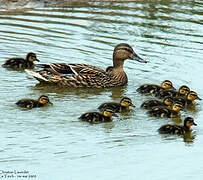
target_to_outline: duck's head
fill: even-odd
[[[164,97],[163,103],[168,106],[171,106],[173,103],[173,99],[170,97],[166,97],[165,99]]]
[[[49,99],[49,97],[45,95],[41,95],[38,100],[39,103],[44,105],[48,104],[52,104]]]
[[[178,111],[183,110],[183,104],[179,102],[174,102],[172,105],[172,110],[177,111],[175,112],[180,112]]]
[[[161,87],[165,89],[172,89],[170,88],[174,89],[173,84],[171,81],[167,80],[166,80],[162,82]]]
[[[112,72],[113,68],[113,66],[108,66],[106,69],[107,74],[108,73]]]
[[[117,116],[115,113],[115,112],[113,108],[106,107],[108,108],[104,108],[103,113],[104,116],[110,118],[111,120],[112,116],[118,117]]]
[[[179,92],[181,95],[185,95],[190,92],[190,88],[184,85],[179,88]]]
[[[201,100],[201,98],[199,98],[196,92],[192,91],[190,91],[187,95],[187,99],[191,101],[192,101],[196,100],[194,99]]]
[[[126,108],[130,106],[135,107],[133,104],[131,99],[127,97],[123,97],[120,102],[120,104],[122,107],[126,107]]]
[[[194,125],[195,126],[197,126],[197,124],[195,123],[193,118],[191,117],[186,117],[184,121],[184,127],[186,127],[190,129],[192,128],[190,127]]]
[[[113,61],[114,67],[120,66],[123,65],[124,60],[129,59],[135,60],[142,63],[147,63],[147,61],[142,59],[143,58],[141,58],[136,54],[131,46],[126,43],[122,43],[118,44],[114,49],[113,56]]]
[[[35,53],[30,52],[30,53],[27,54],[26,59],[27,61],[31,62],[35,61],[39,61],[37,58]]]

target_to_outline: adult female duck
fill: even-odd
[[[140,62],[144,63],[148,62],[138,56],[134,51],[131,46],[125,43],[122,43],[117,45],[114,49],[113,56],[113,67],[110,73],[106,71],[95,66],[84,64],[75,64],[57,63],[53,63],[49,65],[46,64],[39,66],[43,69],[38,71],[27,70],[25,71],[35,77],[41,83],[55,84],[61,87],[65,86],[74,87],[93,87],[100,88],[120,86],[127,84],[128,80],[127,76],[123,69],[124,61],[127,59],[131,59]]]

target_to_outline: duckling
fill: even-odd
[[[172,108],[162,106],[158,106],[154,107],[150,110],[148,111],[148,115],[149,114],[156,117],[165,117],[172,118],[177,117],[181,114],[178,112],[183,109],[183,105],[179,102],[174,102],[171,107]]]
[[[22,99],[15,103],[17,104],[17,105],[23,108],[27,108],[30,109],[38,107],[42,107],[48,105],[48,104],[52,104],[49,100],[48,96],[44,95],[42,95],[37,99],[39,100],[29,99]]]
[[[90,123],[95,123],[110,122],[112,121],[112,116],[118,116],[115,113],[114,109],[109,107],[105,107],[107,108],[104,108],[102,112],[89,112],[82,114],[79,118],[80,120],[89,122]]]
[[[113,68],[113,66],[108,66],[106,69],[107,74],[108,73],[112,72]]]
[[[168,96],[173,97],[182,97],[186,96],[186,94],[190,92],[190,88],[184,85],[180,87],[178,91],[177,91],[173,89],[169,89],[165,90],[166,89],[161,89],[160,91],[155,94],[155,96],[159,98],[163,98]]]
[[[185,96],[187,97],[174,97],[173,100],[176,101],[181,102],[183,105],[183,107],[187,107],[190,106],[198,104],[193,100],[197,100],[195,99],[200,100],[202,99],[197,95],[197,93],[193,91],[191,91]]]
[[[42,84],[50,84],[55,85],[59,87],[65,87],[63,86],[69,87],[80,88],[84,87],[105,88],[121,86],[126,85],[128,81],[127,75],[124,71],[123,67],[125,59],[130,59],[135,60],[142,63],[147,63],[147,61],[142,59],[136,54],[131,46],[125,43],[120,43],[114,48],[113,55],[113,68],[111,72],[107,72],[100,68],[92,65],[86,64],[64,63],[57,63],[47,64],[41,65],[41,69],[36,71],[26,69],[27,73],[33,76]]]
[[[194,119],[190,117],[186,117],[184,121],[184,125],[183,126],[177,125],[173,125],[169,124],[165,125],[162,126],[158,129],[159,133],[163,134],[167,134],[182,135],[193,130],[191,128],[192,125],[197,126],[197,125],[194,121]]]
[[[129,106],[135,107],[133,104],[131,99],[127,97],[123,97],[120,101],[120,103],[112,102],[107,102],[102,104],[97,108],[101,111],[105,108],[113,108],[115,112],[124,112],[128,110],[129,108]]]
[[[21,69],[29,68],[31,68],[29,69],[34,68],[34,63],[32,62],[36,61],[40,61],[37,58],[35,53],[34,53],[31,52],[27,54],[26,59],[20,58],[12,58],[7,60],[2,66],[2,67],[6,68]]]
[[[137,92],[141,93],[142,94],[155,94],[161,90],[162,89],[174,89],[172,82],[168,80],[166,80],[162,82],[161,86],[152,84],[145,84],[140,86],[137,90]]]
[[[144,102],[141,106],[141,108],[147,109],[151,109],[156,106],[171,106],[173,102],[173,99],[171,97],[167,97],[162,101],[161,101],[154,99],[148,100]]]

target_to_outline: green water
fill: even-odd
[[[202,1],[189,0],[185,1],[178,0],[163,1],[157,0],[149,1],[145,0],[132,2],[89,2],[66,4],[60,4],[56,6],[42,6],[41,4],[34,9],[0,9],[0,61],[1,65],[6,59],[14,56],[25,57],[26,53],[31,51],[35,52],[42,63],[63,62],[94,64],[104,69],[112,63],[112,53],[114,48],[118,43],[125,42],[131,45],[139,56],[149,61],[146,65],[128,60],[125,63],[125,71],[128,76],[129,82],[127,86],[108,89],[60,89],[48,86],[36,86],[37,81],[24,72],[8,70],[0,67],[1,80],[0,93],[0,176],[6,174],[1,171],[30,171],[26,175],[37,175],[26,179],[55,180],[79,180],[83,179],[92,180],[127,180],[142,179],[161,180],[165,179],[198,180],[203,179],[202,150],[203,144],[202,101],[193,111],[186,111],[182,113],[181,119],[160,119],[149,117],[144,110],[139,108],[142,102],[152,97],[142,96],[135,91],[142,83],[152,83],[159,84],[166,79],[171,80],[176,88],[186,84],[203,98],[203,71],[203,51]],[[137,107],[127,113],[121,114],[110,123],[91,125],[77,120],[82,113],[96,109],[104,101],[118,101],[124,96],[129,96]],[[179,123],[187,116],[193,117],[198,126],[194,127],[190,137],[164,136],[157,133],[157,129],[162,125],[168,123]],[[20,99],[27,97],[36,99],[42,94],[47,94],[54,105],[49,107],[29,110],[23,110],[16,107],[15,102]],[[15,177],[9,179],[24,179]]]

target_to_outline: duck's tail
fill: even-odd
[[[25,72],[26,72],[31,75],[39,81],[42,82],[48,82],[48,80],[44,77],[41,75],[39,75],[41,74],[32,70],[26,69],[25,68]]]

